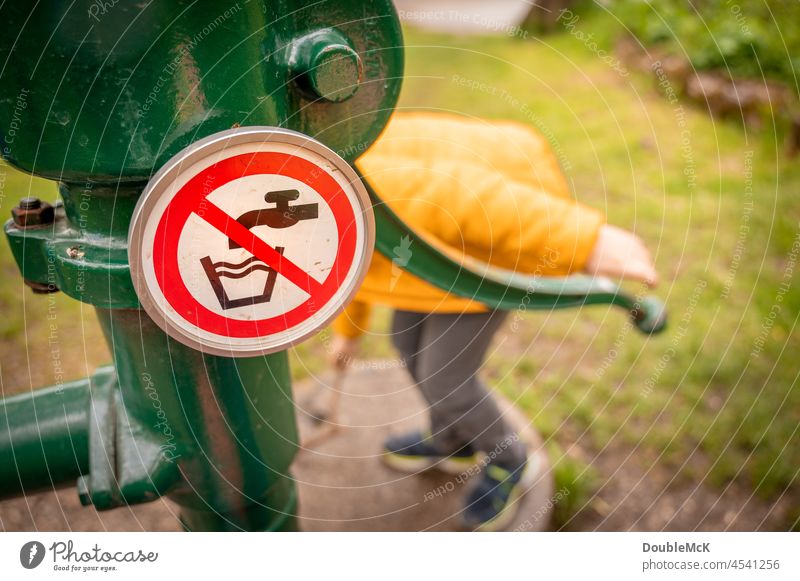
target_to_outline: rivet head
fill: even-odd
[[[350,45],[348,40],[338,31],[328,29],[305,36],[295,42],[292,71],[301,88],[315,97],[338,103],[351,98],[357,91],[363,75],[363,64],[358,54]]]
[[[357,53],[348,47],[341,45],[327,46],[316,55],[311,67],[308,72],[310,84],[316,95],[329,101],[336,102],[345,101],[354,95],[358,89],[361,73],[361,62]]]

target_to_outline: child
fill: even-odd
[[[634,279],[654,286],[657,277],[647,250],[635,234],[604,224],[604,215],[572,200],[564,174],[547,142],[531,128],[512,122],[476,120],[444,113],[396,113],[380,139],[357,161],[360,170],[379,195],[407,224],[439,246],[502,268],[542,276],[561,276],[577,272]],[[432,467],[458,472],[478,461],[478,453],[491,454],[476,486],[468,493],[463,514],[464,525],[470,529],[498,530],[513,521],[515,501],[539,474],[535,454],[529,458],[523,443],[512,434],[490,394],[477,375],[492,337],[502,324],[506,313],[444,291],[399,268],[414,250],[407,242],[399,241],[394,262],[376,253],[358,296],[334,323],[333,362],[342,368],[355,354],[359,337],[366,329],[371,303],[395,307],[391,340],[429,405],[430,428],[426,431],[394,436],[385,442],[384,460],[395,469],[414,472]]]

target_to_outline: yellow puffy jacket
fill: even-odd
[[[400,218],[433,243],[457,255],[471,257],[505,269],[544,276],[565,275],[582,269],[592,250],[604,215],[573,200],[558,162],[547,141],[532,128],[513,122],[475,119],[439,113],[395,113],[379,140],[356,162],[359,169],[378,194]],[[487,311],[486,305],[452,295],[401,269],[413,251],[413,242],[398,240],[393,261],[376,252],[364,282],[355,299],[334,322],[334,332],[347,337],[359,336],[367,327],[370,304],[385,304],[404,311],[454,313]]]

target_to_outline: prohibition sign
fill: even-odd
[[[215,354],[247,356],[277,351],[307,338],[337,315],[359,287],[369,261],[374,237],[374,225],[366,191],[352,168],[328,148],[306,136],[283,129],[252,127],[222,132],[198,142],[176,155],[149,183],[135,211],[129,235],[131,272],[140,302],[152,319],[173,337],[187,345]]]

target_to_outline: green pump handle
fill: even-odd
[[[665,330],[667,320],[665,305],[654,296],[639,300],[607,278],[582,275],[573,275],[565,277],[547,277],[526,275],[493,267],[470,259],[468,264],[460,264],[426,241],[399,218],[377,194],[365,178],[361,176],[372,201],[376,226],[376,250],[403,269],[442,289],[458,296],[481,302],[492,308],[504,310],[515,310],[523,307],[533,310],[550,310],[596,304],[613,304],[628,311],[636,327],[643,333],[654,334]],[[404,237],[412,242],[414,250],[399,260],[394,249]]]

